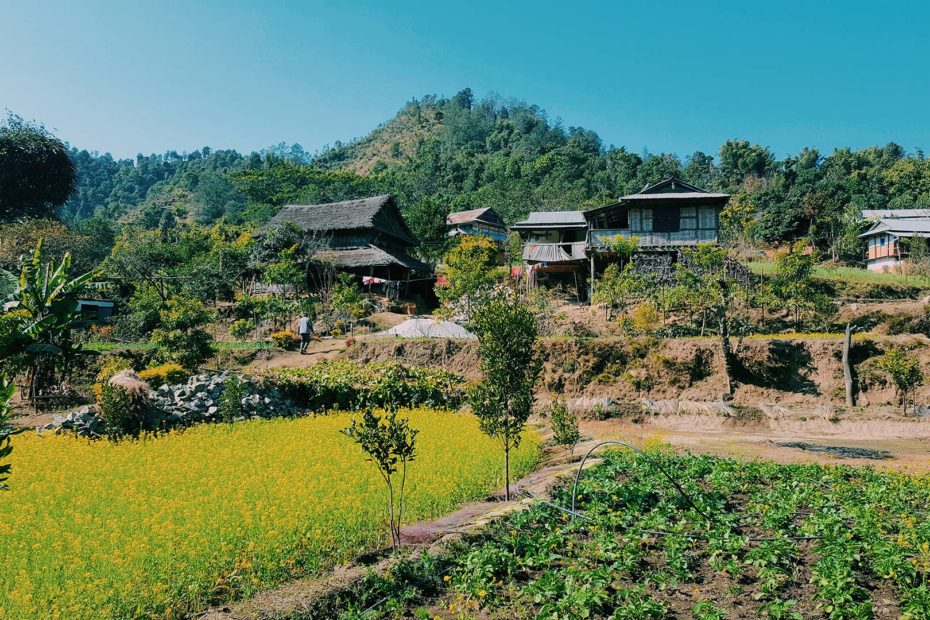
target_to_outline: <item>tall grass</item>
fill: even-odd
[[[814,268],[814,276],[825,280],[849,282],[864,284],[886,284],[906,286],[926,286],[926,283],[915,276],[892,272],[885,272],[871,271],[867,269],[844,266],[834,266],[820,265]],[[753,273],[771,275],[776,271],[773,261],[758,260],[747,263]]]
[[[384,484],[358,448],[337,431],[349,423],[347,414],[294,420],[252,421],[231,426],[204,426],[155,438],[117,444],[27,433],[14,438],[12,490],[0,495],[0,619],[178,617],[219,601],[247,595],[292,576],[311,573],[386,543]],[[482,434],[472,416],[425,410],[410,411],[411,424],[420,430],[417,455],[409,470],[407,522],[435,517],[502,484],[502,456],[499,446]],[[516,454],[516,470],[527,473],[539,454],[532,436]]]

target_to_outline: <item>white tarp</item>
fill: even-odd
[[[377,333],[378,336],[391,336],[407,338],[429,337],[434,338],[451,338],[472,339],[477,338],[474,334],[454,322],[439,320],[432,318],[412,318],[390,329]]]

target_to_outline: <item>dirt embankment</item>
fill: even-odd
[[[544,365],[540,383],[541,397],[560,396],[567,398],[609,398],[621,401],[651,400],[718,401],[725,397],[725,384],[719,342],[709,338],[659,339],[640,337],[582,339],[554,338],[541,340]],[[737,387],[733,402],[737,404],[772,407],[841,408],[845,403],[840,338],[746,339],[738,345]],[[472,380],[480,378],[476,342],[455,340],[363,338],[347,349],[343,355],[363,362],[396,361],[408,364],[445,368]],[[918,357],[926,375],[930,375],[930,347],[924,336],[883,336],[855,340],[851,353],[858,390],[857,407],[893,407],[897,401],[895,390],[883,372],[876,368],[877,357],[891,345],[909,348]],[[918,388],[915,395],[918,403],[930,403],[930,384]]]

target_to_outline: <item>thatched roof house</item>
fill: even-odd
[[[407,254],[416,242],[405,222],[392,196],[384,195],[368,198],[314,205],[286,205],[268,222],[269,228],[290,222],[305,231],[317,234],[320,241],[328,247],[317,254],[319,258],[331,263],[338,268],[362,275],[376,276],[388,279],[405,279],[413,273],[427,274],[432,272],[429,266]]]

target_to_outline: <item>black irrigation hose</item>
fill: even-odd
[[[584,465],[589,456],[597,449],[606,445],[618,445],[626,447],[636,452],[644,457],[660,471],[671,483],[677,491],[688,503],[691,507],[709,522],[713,523],[714,519],[701,510],[675,479],[665,470],[657,460],[638,447],[623,441],[617,440],[608,440],[599,443],[592,447],[585,455],[581,461],[579,467],[572,489],[572,506],[571,511],[575,514],[575,506],[577,495],[577,486],[583,472]]]

